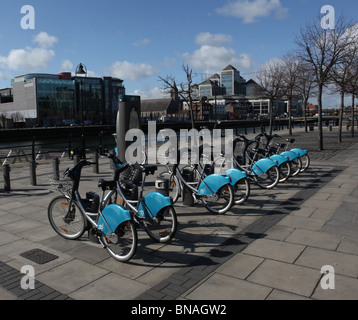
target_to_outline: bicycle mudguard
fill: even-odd
[[[268,158],[276,162],[278,166],[282,165],[285,162],[289,161],[289,158],[287,156],[281,155],[273,155]]]
[[[230,184],[231,184],[230,177],[217,174],[212,174],[208,176],[201,182],[201,183],[198,190],[198,195],[212,195],[216,193],[221,188],[225,185]]]
[[[259,160],[252,166],[251,173],[252,174],[260,175],[265,173],[270,169],[275,166],[276,166],[276,162],[272,160],[267,158],[268,159],[261,159]]]
[[[138,216],[142,218],[150,219],[154,217],[164,208],[172,205],[170,198],[158,192],[151,192],[144,197],[143,201],[140,202],[138,209]]]
[[[299,149],[300,148],[296,148],[289,151],[291,151],[297,153],[299,156],[300,157],[304,155],[307,155],[308,153],[308,151],[307,150]]]
[[[289,162],[290,161],[294,160],[300,157],[299,156],[297,153],[290,151],[286,151],[282,153],[279,155],[286,156],[289,158]]]
[[[231,181],[231,185],[234,186],[236,185],[236,183],[244,178],[247,178],[247,176],[246,172],[238,170],[239,169],[232,168],[234,169],[229,169],[225,172],[226,174],[226,176],[230,177]]]
[[[97,228],[106,234],[110,234],[114,232],[116,232],[115,231],[119,225],[126,221],[132,220],[132,218],[129,210],[127,210],[123,207],[117,204],[112,204],[108,206],[102,211],[102,215],[100,215],[98,222],[98,226]]]

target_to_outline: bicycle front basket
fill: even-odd
[[[122,179],[128,182],[132,183],[136,185],[140,183],[141,181],[141,171],[139,165],[131,165],[122,173],[121,178]]]
[[[54,190],[64,192],[68,192],[72,189],[73,183],[73,181],[69,178],[67,177],[58,179],[52,175],[50,175],[49,178],[51,186]]]

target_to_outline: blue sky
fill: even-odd
[[[267,60],[282,56],[289,51],[295,49],[294,38],[300,27],[320,15],[320,10],[323,5],[333,5],[337,15],[343,13],[354,20],[358,13],[358,1],[348,0],[335,1],[307,0],[190,0],[175,1],[161,0],[133,0],[129,1],[117,0],[71,0],[1,0],[2,8],[0,14],[0,88],[10,87],[11,77],[26,73],[56,73],[62,71],[74,71],[78,63],[84,63],[89,71],[89,75],[98,76],[112,76],[122,78],[128,94],[136,94],[144,98],[156,98],[162,96],[159,76],[174,75],[179,83],[184,77],[181,65],[189,63],[194,73],[194,81],[198,83],[204,80],[206,74],[218,73],[230,63],[237,68],[247,80],[255,77],[255,73]],[[26,16],[19,11],[25,5],[32,5],[35,13],[35,29],[22,29],[21,20]],[[337,98],[326,96],[324,103],[332,106],[340,104]],[[314,98],[311,102],[316,103]]]

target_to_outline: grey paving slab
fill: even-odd
[[[295,243],[307,246],[320,248],[332,250],[336,250],[340,242],[340,237],[325,232],[299,229],[294,230],[285,240],[286,242]]]
[[[294,264],[314,268],[320,270],[323,266],[328,265],[334,267],[336,273],[356,278],[358,277],[358,256],[346,253],[339,252],[331,250],[322,249],[318,248],[308,247],[297,260]]]
[[[0,299],[1,301],[18,300],[17,296],[9,291],[5,289],[3,289],[0,285]]]
[[[237,254],[224,264],[217,269],[216,272],[219,273],[230,276],[242,279],[246,279],[264,260],[264,258],[260,257],[253,256],[241,253]]]
[[[233,277],[221,274],[216,273],[208,279],[191,292],[183,297],[192,300],[200,300],[204,295],[206,300],[263,300],[268,296],[272,289],[268,287],[260,285]]]
[[[290,215],[281,220],[278,224],[279,225],[290,227],[305,229],[312,230],[319,230],[323,227],[326,222],[325,220],[307,217],[302,217],[298,216]]]
[[[268,239],[258,239],[247,247],[243,252],[245,254],[276,260],[293,263],[295,261],[305,248],[305,246],[284,242]]]
[[[309,268],[267,259],[247,278],[248,281],[272,288],[278,289],[310,298],[321,276],[320,271]]]
[[[127,278],[117,274],[109,273],[99,278],[89,282],[86,282],[86,285],[82,286],[70,294],[68,295],[72,298],[78,300],[130,300],[134,299],[143,292],[149,289],[150,287],[141,283],[132,281]]]
[[[312,297],[313,299],[322,300],[358,300],[358,279],[356,278],[349,277],[336,274],[334,277],[334,289],[323,289],[321,285],[318,285]]]
[[[292,301],[299,300],[313,300],[310,298],[306,298],[308,297],[301,296],[284,291],[276,289],[274,289],[267,298],[266,300],[288,300]]]
[[[38,275],[37,278],[38,280],[55,289],[65,294],[69,294],[98,279],[109,273],[109,272],[103,269],[97,267],[91,264],[84,262],[80,260],[76,259],[49,270]]]

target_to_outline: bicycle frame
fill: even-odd
[[[248,177],[253,176],[257,176],[261,174],[267,173],[270,169],[278,165],[277,164],[276,162],[268,158],[263,159],[259,159],[258,161],[253,160],[256,158],[257,153],[256,151],[253,157],[252,156],[251,158],[246,149],[245,151],[245,161],[246,163],[246,158],[248,158],[250,164],[248,165],[249,169],[246,168],[246,166],[240,164],[234,155],[233,158],[235,164],[236,164],[239,169],[243,170],[247,173]]]

